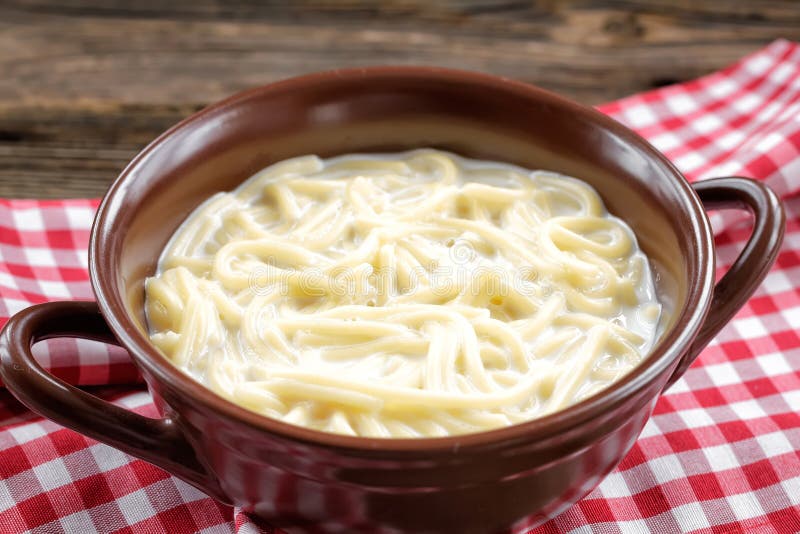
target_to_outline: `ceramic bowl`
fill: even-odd
[[[312,74],[246,91],[203,110],[175,126],[144,149],[112,184],[97,213],[90,242],[90,274],[97,302],[52,302],[27,308],[9,320],[0,339],[2,379],[11,392],[34,411],[65,426],[159,466],[220,501],[245,507],[271,524],[297,531],[497,532],[530,527],[562,511],[593,489],[621,460],[639,435],[659,395],[684,372],[701,350],[752,294],[776,257],[783,233],[783,214],[777,197],[763,184],[743,178],[722,178],[691,185],[665,157],[632,131],[600,113],[527,84],[482,74],[434,68],[379,67]],[[605,390],[562,411],[529,422],[482,433],[430,439],[376,439],[335,435],[290,425],[255,414],[211,392],[174,367],[149,343],[143,310],[143,280],[154,273],[158,256],[173,232],[196,206],[215,192],[229,190],[265,166],[289,157],[313,152],[323,157],[358,152],[396,151],[431,146],[475,158],[496,160],[578,176],[596,188],[609,210],[630,224],[651,261],[666,314],[659,342],[640,366]],[[122,345],[142,372],[163,418],[147,419],[66,384],[44,371],[32,358],[30,348],[35,341],[58,336],[84,337]],[[737,261],[716,285],[713,235],[704,209],[747,208],[754,214],[754,231]]]

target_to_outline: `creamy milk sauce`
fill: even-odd
[[[595,190],[576,178],[496,162],[472,160],[437,150],[419,150],[396,154],[344,156],[323,160],[313,156],[298,157],[267,167],[230,193],[218,193],[196,209],[174,235],[160,259],[157,274],[146,282],[146,309],[152,342],[179,368],[220,395],[266,416],[324,431],[364,436],[405,437],[452,435],[505,426],[555,412],[606,387],[637,365],[653,346],[661,311],[648,262],[627,224],[608,214]]]

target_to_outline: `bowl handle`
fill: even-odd
[[[705,180],[692,184],[706,210],[725,209],[746,209],[754,215],[753,230],[748,241],[734,263],[714,287],[712,301],[706,318],[690,348],[668,381],[665,389],[671,386],[693,362],[699,353],[732,318],[747,301],[763,280],[777,257],[782,242],[785,226],[785,217],[782,205],[776,194],[765,184],[751,179],[739,177],[727,177]]]
[[[0,375],[6,387],[24,404],[33,411],[64,426],[158,466],[198,488],[219,498],[221,494],[216,484],[196,458],[194,451],[173,418],[156,419],[145,417],[105,401],[71,385],[48,373],[35,360],[30,349],[35,342],[54,337],[78,337],[113,344],[118,343],[94,302],[65,301],[33,305],[11,317],[0,335]]]

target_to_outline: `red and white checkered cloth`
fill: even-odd
[[[685,374],[661,399],[638,441],[622,463],[585,500],[533,532],[800,532],[800,231],[800,44],[780,40],[724,70],[691,82],[630,97],[600,108],[646,136],[692,180],[725,175],[749,176],[766,181],[785,200],[788,222],[784,248],[762,287]],[[220,533],[261,531],[244,512],[221,505],[161,470],[34,415],[0,389],[0,532],[193,532]],[[88,233],[97,201],[0,201],[0,321],[31,303],[70,298],[89,299],[93,297],[85,267]],[[96,386],[91,391],[144,414],[156,415],[149,396],[124,351],[81,340],[59,340],[39,345],[39,356],[55,373],[73,383]],[[727,212],[724,217],[714,217],[720,267],[729,266],[748,235],[747,215]]]

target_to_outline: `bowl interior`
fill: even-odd
[[[504,161],[536,169],[548,169],[583,179],[596,188],[610,212],[624,219],[634,230],[655,271],[658,291],[666,310],[661,339],[667,337],[701,291],[704,229],[698,220],[696,197],[674,168],[648,144],[618,124],[596,112],[524,84],[478,74],[423,68],[380,68],[363,71],[321,73],[245,92],[194,116],[161,137],[136,158],[108,193],[101,222],[94,231],[92,268],[102,281],[98,297],[119,304],[130,320],[123,325],[137,338],[147,335],[143,311],[143,280],[154,272],[159,254],[176,228],[197,205],[213,193],[231,189],[263,167],[286,158],[313,152],[323,157],[356,152],[396,151],[425,147],[444,149],[469,157]]]

